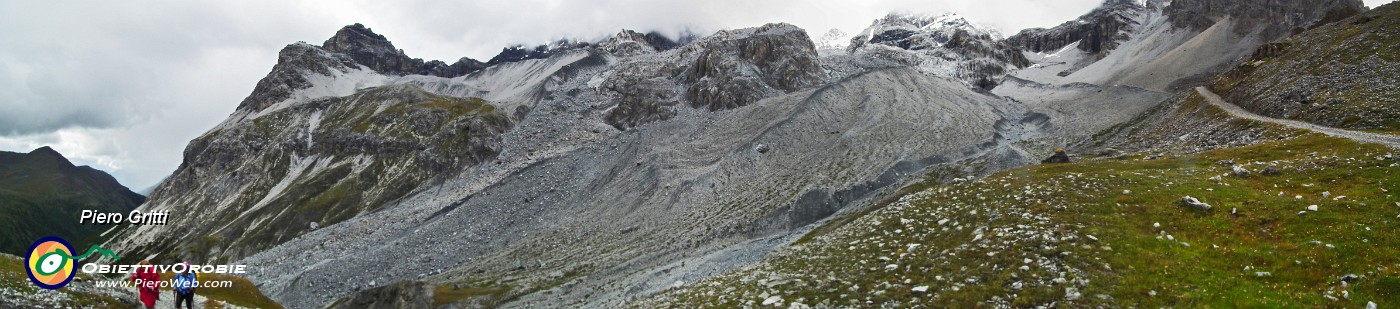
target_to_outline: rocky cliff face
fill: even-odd
[[[1363,9],[1359,1],[1347,0],[1306,1],[1134,1],[1113,0],[1076,20],[1051,29],[1029,29],[1009,40],[1027,49],[1026,55],[1038,62],[1035,67],[1015,73],[1018,77],[1048,84],[1069,84],[1081,82],[1102,85],[1130,85],[1150,89],[1168,91],[1190,88],[1208,81],[1214,75],[1229,69],[1253,53],[1258,46],[1279,40],[1321,22],[1338,19]]]
[[[1309,27],[1330,15],[1345,15],[1349,12],[1353,14],[1364,10],[1364,3],[1360,0],[1256,0],[1234,1],[1190,0],[1173,0],[1163,11],[1176,26],[1200,31],[1210,27],[1222,18],[1229,17],[1241,25],[1240,31],[1257,30],[1264,37],[1279,38],[1294,33],[1296,29]]]
[[[820,67],[815,48],[805,31],[789,24],[769,24],[762,27],[723,31],[677,49],[634,59],[622,63],[601,81],[601,86],[620,95],[617,105],[607,116],[607,122],[617,128],[623,129],[675,116],[675,106],[682,104],[713,111],[737,108],[766,98],[784,94],[824,82],[827,76]],[[644,54],[647,50],[658,50],[650,45],[646,45],[626,55]]]
[[[186,148],[181,167],[154,191],[144,210],[165,210],[174,213],[170,226],[143,226],[122,232],[122,249],[174,258],[185,256],[227,261],[249,255],[314,229],[368,212],[417,190],[421,184],[493,159],[500,151],[500,134],[514,126],[511,118],[484,99],[445,96],[427,91],[411,83],[392,83],[396,76],[422,63],[393,49],[384,38],[357,24],[344,28],[321,48],[301,43],[290,45],[279,54],[279,63],[225,123],[196,139]]]
[[[929,74],[962,80],[972,86],[984,89],[995,87],[1007,72],[1030,65],[1030,63],[1019,50],[1002,39],[999,33],[992,29],[976,25],[955,14],[936,16],[909,16],[892,14],[875,21],[862,34],[852,38],[847,50],[851,54],[861,57],[879,59],[903,65],[914,66]]]
[[[383,36],[372,32],[369,28],[357,23],[343,28],[321,45],[322,49],[328,52],[345,55],[359,64],[386,75],[408,75],[413,74],[446,77],[454,77],[468,74],[486,67],[484,63],[465,57],[450,65],[438,60],[425,62],[421,59],[408,57],[403,51],[395,48],[389,40]]]
[[[1139,26],[1139,17],[1150,9],[1160,9],[1158,1],[1149,1],[1145,3],[1133,0],[1108,0],[1099,7],[1076,19],[1049,29],[1041,28],[1026,29],[1008,38],[1007,42],[1026,51],[1035,53],[1055,51],[1074,43],[1076,48],[1101,59],[1123,42],[1127,40],[1135,27]]]

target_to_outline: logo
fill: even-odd
[[[72,257],[73,251],[71,244],[60,238],[51,236],[40,239],[33,244],[25,260],[28,275],[32,282],[40,287],[52,290],[60,288],[69,284],[75,275],[74,268],[75,261]]]
[[[115,259],[120,259],[114,253],[98,245],[93,245],[85,254],[73,256],[74,251],[71,244],[59,237],[49,236],[38,240],[32,245],[29,253],[25,258],[25,264],[28,276],[32,282],[38,286],[46,289],[55,290],[63,287],[70,283],[76,274],[74,270],[76,262],[96,253]]]

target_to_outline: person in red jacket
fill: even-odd
[[[160,276],[148,260],[142,260],[138,265],[142,265],[131,275],[130,280],[135,283],[139,292],[139,297],[143,305],[147,308],[154,308],[156,302],[159,298],[159,286]]]

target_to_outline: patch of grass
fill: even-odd
[[[441,285],[436,287],[434,295],[434,306],[439,306],[467,301],[475,301],[482,304],[495,304],[505,299],[511,288],[509,285],[480,287],[464,286],[455,287],[452,285]]]
[[[266,296],[248,279],[228,274],[208,273],[201,273],[197,275],[200,282],[219,281],[228,281],[232,282],[232,287],[202,287],[197,289],[196,293],[208,299],[242,307],[272,309],[285,308]],[[169,280],[174,277],[174,273],[161,273],[162,280]],[[172,288],[162,288],[163,291],[170,291]]]
[[[31,283],[26,272],[23,258],[8,254],[0,253],[0,289],[21,294],[33,294],[41,292],[40,288]],[[69,300],[61,302],[62,306],[81,308],[126,308],[130,305],[123,303],[119,300],[110,296],[101,294],[90,294],[70,288],[63,288],[56,291],[68,295]],[[79,273],[77,277],[87,280],[92,280],[91,276]]]
[[[1284,141],[1210,151],[1171,159],[1145,160],[1140,157],[1033,166],[1008,170],[974,182],[929,186],[834,230],[787,249],[756,265],[657,295],[655,306],[754,306],[770,297],[812,305],[896,307],[930,303],[949,307],[1058,305],[1076,307],[1358,307],[1372,301],[1382,305],[1400,304],[1400,208],[1400,158],[1389,148],[1310,134]],[[1208,211],[1193,210],[1178,203],[1185,196],[1195,197],[1215,207]],[[1229,159],[1254,173],[1244,177],[1230,175],[1231,167],[1216,162]],[[1343,286],[1341,277],[1355,273],[1362,278]],[[1258,174],[1271,165],[1281,172],[1275,176]],[[1319,211],[1297,215],[1311,205],[1319,205]]]

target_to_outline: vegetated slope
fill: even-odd
[[[368,212],[419,189],[420,185],[464,168],[491,160],[500,150],[500,134],[514,125],[504,110],[481,98],[438,95],[406,81],[443,80],[447,78],[417,75],[402,78],[399,71],[416,68],[421,60],[406,58],[385,39],[358,25],[351,25],[326,42],[325,48],[302,43],[288,45],[281,53],[277,65],[227,121],[191,142],[180,167],[154,191],[150,203],[142,206],[142,211],[170,211],[170,224],[162,226],[136,226],[111,236],[112,247],[132,258],[155,255],[172,260],[230,261],[262,250],[324,225],[329,225]]]
[[[1174,157],[1141,154],[1012,169],[984,179],[948,184],[931,184],[909,187],[910,194],[850,224],[787,249],[757,265],[660,294],[638,307],[741,306],[773,305],[898,306],[925,304],[960,307],[1061,305],[1123,307],[1362,306],[1370,302],[1389,304],[1400,302],[1400,266],[1394,222],[1400,221],[1400,202],[1394,195],[1400,176],[1400,155],[1391,148],[1293,131],[1247,120],[1233,120],[1196,98],[1164,111],[1162,124],[1191,120],[1191,114],[1206,113],[1206,126],[1225,125],[1247,133],[1255,127],[1268,139],[1298,137],[1235,148],[1225,148]],[[1207,210],[1193,209],[1180,203],[1188,195],[1215,206]],[[1228,138],[1228,134],[1207,128],[1194,132]],[[1154,143],[1191,145],[1197,141],[1172,139]],[[1150,129],[1139,132],[1150,140]]]
[[[24,258],[6,253],[0,253],[0,307],[12,308],[132,308],[139,304],[133,289],[124,290],[112,288],[97,288],[86,274],[77,274],[80,279],[76,279],[63,288],[56,290],[43,289],[31,283],[24,265]]]
[[[1400,23],[1400,6],[1392,3],[1330,24],[1322,25],[1280,42],[1262,46],[1244,63],[1212,81],[1210,87],[1229,101],[1256,113],[1272,117],[1300,120],[1333,127],[1393,131],[1400,130],[1400,102],[1396,95],[1400,90],[1400,42],[1400,30],[1393,25]]]
[[[112,225],[79,224],[79,216],[84,209],[106,213],[120,213],[124,216],[147,199],[129,190],[107,173],[85,166],[75,166],[59,153],[48,147],[42,147],[27,153],[0,152],[0,252],[15,254],[27,254],[32,243],[41,237],[58,236],[67,240],[77,246],[87,246],[93,244],[99,234],[108,229]]]
[[[1347,130],[1323,126],[1305,122],[1267,117],[1258,115],[1245,110],[1231,103],[1225,101],[1205,87],[1203,86],[1195,89],[1201,96],[1205,97],[1206,101],[1236,117],[1254,120],[1318,132],[1330,136],[1349,139],[1365,143],[1375,143],[1400,148],[1400,136],[1368,132]]]
[[[23,257],[0,253],[0,307],[7,308],[130,308],[140,306],[136,289],[129,287],[108,286],[105,282],[100,287],[98,281],[121,282],[128,280],[124,273],[110,277],[95,277],[80,272],[75,279],[61,289],[51,290],[41,288],[31,283],[25,269]],[[202,287],[194,298],[194,303],[204,308],[257,308],[274,309],[283,308],[263,295],[252,282],[246,279],[224,274],[200,273],[201,282],[230,281],[232,285],[227,287]],[[161,276],[166,280],[173,278],[173,273],[162,273]],[[169,287],[161,289],[163,293],[171,293]],[[163,303],[171,301],[167,298]]]

